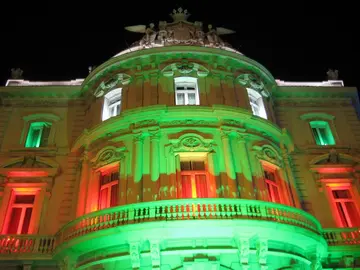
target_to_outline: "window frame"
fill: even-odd
[[[247,91],[249,102],[250,107],[253,114],[254,115],[260,117],[264,119],[268,119],[267,113],[264,102],[263,97],[260,93],[251,88],[247,88],[246,87]],[[258,112],[255,112],[254,107],[257,107]],[[255,102],[253,101],[256,100]]]
[[[324,120],[310,120],[309,123],[314,142],[315,142],[315,144],[319,146],[323,146],[336,145],[336,143],[334,135],[330,125],[328,121]],[[330,142],[327,144],[325,143],[323,144],[325,138],[322,138],[322,135],[320,131],[319,132],[320,127],[321,129],[325,129],[326,137],[326,141]],[[314,133],[314,129],[318,130],[317,131],[317,135],[320,141],[317,141],[316,137]]]
[[[51,132],[51,128],[52,124],[48,122],[42,121],[35,121],[29,123],[29,127],[27,133],[25,143],[25,148],[34,148],[47,147],[48,145],[50,135],[50,131],[49,134],[47,136],[47,141],[46,145],[42,145],[44,127],[48,127],[50,130]],[[38,139],[37,137],[36,142],[34,147],[30,142],[30,136],[35,136],[32,134],[36,131],[34,130],[39,130]]]
[[[104,95],[103,100],[102,117],[102,121],[105,121],[113,117],[115,117],[121,114],[122,96],[122,88],[115,88]],[[118,107],[119,108],[117,113],[115,114],[112,113],[112,108],[116,107],[114,108]]]
[[[174,85],[175,101],[175,105],[180,106],[195,106],[200,105],[199,90],[198,83],[198,79],[193,77],[178,77],[174,79]],[[177,90],[177,86],[182,83],[185,84],[194,84],[195,86],[195,90],[186,90],[188,89],[181,90]],[[193,92],[195,95],[195,104],[188,104],[188,94],[192,94]],[[177,94],[184,94],[184,104],[178,104],[178,98]]]
[[[263,170],[264,179],[268,195],[268,201],[274,203],[284,204],[283,191],[278,175],[278,171],[277,173],[278,168],[275,168],[262,164]],[[274,175],[274,180],[268,179],[266,177],[266,170]],[[276,187],[278,195],[279,201],[275,201],[274,191],[274,187]]]
[[[98,210],[101,210],[116,206],[118,205],[119,201],[119,193],[120,183],[119,179],[120,177],[119,170],[117,169],[112,169],[112,170],[104,172],[101,172],[99,176],[99,186],[98,205]],[[109,181],[108,183],[104,184],[101,183],[101,178],[105,176],[106,175],[110,175],[114,173],[117,173],[118,175],[118,179],[116,180]],[[117,201],[115,205],[111,205],[111,194],[113,186],[115,186],[118,185],[117,190],[118,188],[117,196],[116,194]],[[101,192],[106,189],[107,189],[106,201],[106,205],[105,207],[101,207]]]
[[[346,228],[347,227],[355,227],[353,226],[348,226],[344,224],[341,218],[341,216],[337,207],[337,202],[340,202],[342,206],[345,201],[347,202],[352,201],[357,212],[357,219],[360,220],[360,209],[358,205],[359,200],[357,194],[356,194],[352,184],[350,183],[328,183],[326,184],[327,194],[328,196],[331,204],[334,211],[331,211],[336,222],[337,226]],[[335,190],[348,190],[350,195],[351,195],[351,199],[347,198],[334,198],[333,191]],[[346,223],[351,224],[352,222],[350,217],[346,206],[342,208],[346,209],[344,214],[346,219]],[[360,225],[359,224],[354,226],[356,227]]]

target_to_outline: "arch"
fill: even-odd
[[[132,81],[132,77],[129,75],[125,73],[119,73],[111,77],[107,80],[106,81],[102,81],[99,86],[98,86],[94,92],[94,96],[98,98],[101,97],[115,88],[119,88],[119,86],[127,85]]]
[[[360,159],[347,154],[337,153],[334,149],[329,152],[331,153],[324,154],[317,156],[310,160],[309,164],[310,166],[323,165],[337,164],[340,165],[355,165],[359,163],[360,163]]]
[[[194,133],[187,133],[177,138],[179,139],[171,139],[170,141],[172,144],[171,151],[176,152],[211,152],[213,149],[214,143],[213,145],[213,140],[209,139],[206,139],[199,135]]]
[[[124,153],[125,148],[118,148],[114,146],[106,146],[97,152],[96,156],[92,159],[91,160],[92,166],[96,169],[121,160],[124,158]]]
[[[59,168],[59,164],[55,161],[52,160],[48,158],[36,156],[35,157],[29,156],[25,156],[21,157],[13,158],[6,160],[8,161],[0,165],[0,168],[44,168],[45,165],[45,168]]]
[[[279,167],[282,167],[282,163],[283,159],[281,155],[280,154],[280,150],[269,144],[264,144],[260,146],[258,145],[253,146],[253,149],[257,151],[259,159],[269,162]]]

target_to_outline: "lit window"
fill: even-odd
[[[207,173],[205,169],[205,165],[204,161],[198,160],[187,160],[185,161],[180,161],[181,178],[182,190],[182,198],[207,198],[208,196],[207,177]]]
[[[281,203],[280,195],[279,192],[279,188],[278,183],[277,183],[275,174],[273,171],[265,170],[264,171],[264,175],[267,188],[268,191],[269,201],[276,203]]]
[[[248,88],[247,88],[249,100],[252,111],[254,115],[267,119],[267,116],[263,100],[261,94],[252,89]]]
[[[48,141],[50,133],[51,125],[50,123],[44,122],[32,122],[30,125],[25,145],[25,147],[44,147],[48,145]]]
[[[353,195],[349,186],[348,188],[344,187],[338,187],[336,188],[331,188],[331,195],[336,208],[336,213],[338,217],[342,227],[355,227],[360,226],[360,218],[356,203]]]
[[[35,199],[35,195],[15,195],[13,198],[13,202],[10,207],[9,222],[7,228],[7,234],[27,234],[29,230],[30,223],[33,211],[34,203]]]
[[[104,101],[102,119],[104,121],[112,117],[119,115],[121,110],[121,98],[122,90],[123,89],[119,88],[111,91],[104,96]]]
[[[317,145],[334,145],[335,143],[335,141],[329,125],[328,122],[324,121],[311,121],[310,124],[315,141]]]
[[[115,206],[118,204],[118,191],[119,177],[119,173],[117,172],[110,172],[112,173],[102,174],[100,178],[100,183],[99,204],[99,209],[103,209]]]
[[[200,104],[199,99],[197,81],[197,79],[192,77],[177,77],[179,78],[175,78],[175,97],[176,105],[198,105]]]

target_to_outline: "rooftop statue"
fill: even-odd
[[[220,27],[215,28],[211,25],[208,25],[208,30],[205,34],[203,30],[203,26],[202,22],[196,21],[193,23],[186,20],[191,15],[185,10],[179,7],[178,11],[174,9],[170,15],[173,19],[173,22],[169,23],[165,21],[160,21],[157,28],[152,22],[147,28],[145,25],[128,26],[124,28],[129,31],[144,34],[142,39],[134,44],[133,46],[139,46],[142,48],[146,48],[159,46],[178,45],[176,44],[185,45],[196,45],[212,47],[230,47],[221,40],[220,35],[230,34],[235,33],[235,31]]]
[[[17,79],[23,79],[22,73],[23,75],[23,70],[22,70],[19,68],[12,68],[11,71],[11,79],[19,80]]]
[[[338,70],[335,70],[329,69],[327,73],[328,80],[338,80]]]

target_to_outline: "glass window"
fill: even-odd
[[[26,140],[25,147],[44,147],[48,145],[48,141],[50,133],[51,125],[50,123],[44,122],[32,122],[30,125]]]
[[[328,123],[329,122],[323,121],[311,121],[310,124],[313,136],[317,145],[334,145],[335,141],[332,132]]]
[[[119,115],[121,111],[121,102],[122,90],[123,89],[119,88],[113,90],[109,92],[104,96],[104,100],[103,111],[102,120],[104,121],[112,117]]]
[[[198,105],[200,104],[199,99],[197,81],[197,79],[192,77],[177,77],[179,78],[175,78],[175,97],[176,105]]]
[[[181,178],[182,192],[182,198],[207,198],[208,194],[207,173],[205,167],[205,162],[202,160],[186,160],[184,161],[180,161]]]
[[[252,89],[248,88],[247,91],[248,91],[248,95],[251,108],[254,115],[267,119],[267,117],[266,110],[264,105],[263,98],[260,93],[259,93]]]
[[[99,209],[103,209],[115,206],[118,204],[118,195],[119,173],[117,172],[113,172],[106,174],[102,174],[100,178],[100,182],[99,203]]]
[[[268,191],[269,201],[276,203],[281,203],[280,195],[279,190],[279,186],[276,180],[276,177],[275,172],[265,169],[264,170],[264,174],[266,186]]]
[[[331,190],[332,199],[333,199],[340,222],[343,227],[355,227],[360,226],[360,218],[356,203],[350,190],[350,188],[337,188]]]
[[[35,198],[35,195],[15,195],[14,200],[10,208],[10,216],[9,223],[7,229],[7,234],[27,234],[29,230],[29,227],[32,215]]]

